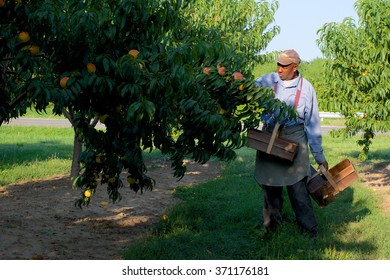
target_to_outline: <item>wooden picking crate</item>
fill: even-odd
[[[347,188],[355,182],[359,178],[357,173],[354,167],[351,162],[347,158],[328,170],[327,170],[322,166],[320,166],[321,173],[316,172],[312,167],[313,174],[307,186],[308,191],[312,197],[320,207],[324,207],[332,202],[339,193]]]
[[[293,161],[296,155],[298,147],[298,144],[289,140],[284,139],[277,136],[277,132],[278,128],[276,126],[272,134],[265,131],[261,131],[256,129],[252,129],[248,130],[247,139],[247,146],[249,147],[284,160],[291,162]]]

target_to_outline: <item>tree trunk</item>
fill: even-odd
[[[78,176],[80,172],[80,168],[79,157],[82,151],[82,142],[79,137],[75,134],[74,139],[73,156],[71,170],[71,178],[74,178]]]
[[[71,178],[76,178],[80,173],[80,167],[79,158],[82,152],[82,147],[83,143],[82,141],[75,132],[74,139],[73,154],[71,170]],[[73,119],[73,110],[66,111],[68,110],[64,109],[62,111],[65,117],[69,120],[72,125],[73,129],[74,128]],[[98,117],[95,117],[90,124],[93,127],[95,127],[99,120]]]
[[[75,178],[79,175],[80,171],[80,165],[79,160],[78,160],[82,151],[82,142],[78,136],[75,131],[74,139],[73,154],[71,169],[71,175],[70,173],[71,178]],[[72,125],[72,127],[74,127],[73,120],[73,111],[69,109],[69,113],[66,109],[63,109],[62,111],[65,117],[69,120]]]

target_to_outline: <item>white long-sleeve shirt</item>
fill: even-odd
[[[316,93],[312,85],[299,74],[298,78],[294,80],[288,85],[286,86],[277,73],[275,72],[260,76],[256,81],[256,86],[269,87],[274,88],[275,94],[275,98],[285,102],[288,105],[293,107],[297,90],[301,87],[300,82],[302,79],[302,85],[300,97],[297,106],[298,117],[296,120],[292,119],[286,119],[279,121],[283,126],[287,127],[300,124],[304,124],[309,145],[312,155],[318,164],[325,162],[325,157],[323,153],[322,142],[322,137],[320,129],[320,120]],[[273,114],[263,114],[262,121],[268,125],[273,126],[279,113],[277,109]]]

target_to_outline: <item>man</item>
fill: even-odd
[[[283,194],[283,186],[287,188],[288,196],[298,224],[303,231],[314,237],[317,235],[318,226],[309,194],[306,188],[306,184],[311,174],[308,145],[316,162],[328,169],[328,164],[323,153],[319,114],[316,93],[312,85],[299,74],[298,67],[301,60],[296,50],[286,50],[276,59],[277,65],[277,72],[266,74],[255,80],[258,86],[273,88],[276,98],[284,102],[288,105],[296,108],[299,117],[295,119],[285,119],[279,120],[279,136],[299,143],[297,155],[293,163],[286,163],[257,151],[255,169],[255,179],[263,189],[264,197],[263,219],[265,228],[269,232],[282,222]],[[263,129],[272,132],[276,124],[279,111],[262,115]]]

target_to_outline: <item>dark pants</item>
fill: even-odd
[[[306,178],[294,184],[287,187],[288,194],[291,205],[295,214],[296,220],[301,229],[311,234],[316,234],[318,225],[310,198],[305,184]],[[264,185],[262,186],[264,193],[264,206],[263,211],[264,225],[267,230],[272,230],[279,224],[282,222],[283,194],[283,187],[268,186]]]

